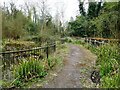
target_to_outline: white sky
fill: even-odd
[[[64,19],[65,21],[69,21],[72,16],[75,20],[76,15],[80,14],[79,13],[79,5],[78,7],[79,3],[78,0],[47,0],[47,7],[48,7],[50,12],[53,17],[54,17],[57,10],[58,8],[59,12],[62,8],[64,12]],[[22,5],[23,7],[24,2],[31,2],[31,4],[33,4],[35,6],[40,6],[40,4],[39,3],[43,0],[0,0],[0,4],[4,5],[3,4],[3,2],[6,2],[6,4],[10,2],[11,1],[15,2],[17,6],[18,7]],[[115,2],[120,0],[104,0],[110,2]],[[85,5],[86,11],[88,7],[88,4]],[[88,1],[88,0],[84,0],[86,4]]]
[[[55,14],[57,9],[60,10],[58,9],[63,9],[64,13],[64,20],[66,21],[70,19],[71,17],[75,18],[77,14],[78,16],[79,12],[79,5],[78,7],[79,3],[78,0],[47,0],[47,2],[48,6],[46,6],[50,8],[49,9],[53,17]],[[42,0],[12,0],[12,1],[16,3],[17,6],[20,6],[24,4],[24,1],[26,1],[29,2],[27,1],[32,2],[33,6],[34,5],[38,4],[39,7],[39,2]],[[6,4],[10,2],[11,0],[0,0],[0,2],[3,6],[3,2],[6,2]]]

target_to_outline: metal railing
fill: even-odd
[[[116,43],[120,43],[120,41],[117,39],[110,39],[98,38],[85,38],[85,42],[89,43],[95,46],[98,46],[102,45],[106,43],[112,43],[110,42]]]
[[[54,44],[47,44],[47,45],[42,47],[38,47],[30,49],[16,51],[12,51],[0,52],[0,60],[2,60],[2,66],[0,66],[1,69],[2,67],[2,76],[1,75],[0,77],[2,77],[2,81],[3,80],[12,81],[14,77],[13,77],[12,73],[12,69],[14,66],[15,65],[19,64],[21,60],[23,60],[25,58],[31,57],[35,59],[42,60],[44,58],[48,58],[50,54],[56,51],[56,43],[52,43]]]

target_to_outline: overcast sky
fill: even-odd
[[[49,11],[54,18],[57,9],[60,11],[62,8],[64,12],[64,19],[65,21],[69,21],[71,17],[75,18],[77,14],[78,16],[79,12],[79,5],[78,7],[79,4],[78,0],[46,0],[47,2],[47,6],[49,9]],[[15,2],[17,7],[21,6],[25,6],[24,5],[25,2],[29,2],[35,6],[40,6],[39,2],[40,3],[42,0],[0,0],[0,4],[4,5],[3,4],[3,2],[6,2],[6,4],[12,1]],[[120,0],[106,0],[104,1],[113,2],[114,1],[115,2]],[[86,11],[88,7],[88,4],[85,5]],[[89,2],[87,1],[89,0],[85,0],[86,2],[85,3]],[[94,0],[90,0],[92,1]]]
[[[79,12],[79,5],[78,7],[79,3],[78,0],[47,0],[47,5],[53,17],[55,15],[56,11],[56,9],[60,9],[58,10],[63,9],[64,13],[64,20],[66,21],[70,19],[71,17],[75,18],[77,14],[78,16]],[[12,0],[14,2],[15,2],[18,7],[24,4],[25,1],[29,2],[28,1],[35,5],[36,5],[37,2],[37,4],[42,0]],[[0,0],[0,2],[3,6],[3,2],[6,2],[6,4],[10,2],[11,0],[4,0]]]

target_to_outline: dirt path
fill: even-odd
[[[42,87],[45,88],[75,88],[90,87],[95,87],[92,85],[95,85],[91,82],[90,77],[90,75],[91,71],[95,64],[96,57],[89,51],[82,47],[78,47],[80,46],[70,44],[69,46],[68,44],[69,50],[70,50],[68,55],[64,60],[64,66],[62,70],[58,72],[56,76]]]

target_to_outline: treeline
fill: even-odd
[[[96,37],[113,38],[117,38],[119,34],[120,18],[120,1],[118,2],[101,2],[103,1],[99,2],[96,1],[92,2],[88,2],[89,4],[87,12],[86,12],[84,4],[85,3],[80,1],[82,0],[79,0],[79,7],[80,15],[76,17],[76,20],[74,21],[70,21],[68,27],[69,35],[72,36],[77,36],[86,37],[84,36],[91,37]]]
[[[60,31],[63,31],[63,27],[60,20],[58,17],[55,19],[59,19],[59,20],[55,20],[50,14],[50,13],[47,9],[46,5],[44,4],[46,3],[45,0],[42,0],[41,3],[41,7],[33,6],[28,5],[30,4],[25,3],[25,6],[20,9],[16,8],[18,7],[13,2],[9,3],[9,5],[4,3],[4,6],[1,7],[2,13],[2,38],[5,39],[16,39],[14,40],[21,39],[27,40],[31,39],[35,39],[37,38],[38,40],[45,41],[49,39],[54,39],[60,37],[62,32]],[[39,7],[39,12],[38,12],[37,8],[38,9]]]

